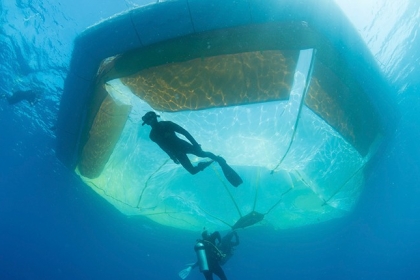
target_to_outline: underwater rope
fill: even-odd
[[[213,171],[214,171],[218,178],[221,182],[225,189],[229,195],[232,201],[240,216],[241,218],[242,216],[242,215],[238,206],[233,196],[229,190],[229,189],[226,185],[222,179],[222,178],[218,172],[214,167],[212,167]]]
[[[326,200],[324,200],[324,204],[323,202],[322,206],[329,204],[328,203],[341,189],[353,178],[365,167],[366,163],[365,163],[355,171],[340,187]]]
[[[288,190],[282,193],[279,200],[263,215],[265,215],[269,214],[282,200],[283,196],[285,195],[293,189],[293,187],[290,187]]]
[[[218,247],[211,242],[207,240],[202,240],[203,242],[211,245],[212,247],[216,252],[218,256],[222,259],[226,257],[226,254],[221,251]]]
[[[258,191],[259,187],[260,183],[259,185],[260,174],[260,170],[258,168],[257,172],[256,181],[256,189],[255,193],[254,202],[253,209],[251,210],[255,211],[255,209],[257,201]]]
[[[221,222],[230,227],[233,227],[230,224],[217,217],[214,215],[213,215],[199,206],[198,207],[199,209],[208,215],[217,220]]]
[[[295,186],[294,186],[292,178],[291,178],[289,173],[287,173],[290,179],[291,185],[291,187],[287,190],[281,194],[280,198],[267,212],[263,215],[266,215],[270,213],[282,200],[283,196],[285,195],[293,189],[294,189]]]
[[[101,190],[105,196],[109,197],[116,201],[120,202],[120,203],[134,208],[136,208],[132,206],[134,205],[131,205],[110,195],[103,189],[97,186],[95,183],[91,182],[90,182],[93,186],[99,190]]]
[[[148,183],[153,176],[165,165],[167,164],[170,159],[168,158],[169,159],[165,160],[163,164],[149,176],[150,177],[146,180],[144,188],[143,188],[141,193],[137,204],[137,207],[138,209],[143,195],[145,191],[148,186]]]
[[[293,133],[287,149],[283,156],[275,167],[275,168],[271,170],[270,174],[273,174],[275,171],[282,163],[288,154],[291,148],[292,144],[294,140],[301,114],[303,106],[304,100],[308,91],[311,80],[313,69],[316,50],[314,48],[313,51],[310,64],[309,66],[309,70],[306,76],[305,81],[305,85],[299,105],[298,113],[297,116],[296,121],[293,128]]]

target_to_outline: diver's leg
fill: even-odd
[[[212,161],[204,162],[199,162],[197,166],[193,166],[190,161],[187,155],[185,154],[179,154],[176,156],[181,165],[190,173],[193,175],[201,171],[202,171],[212,163]]]
[[[227,280],[227,278],[223,270],[220,265],[217,264],[214,268],[213,271],[213,273],[217,275],[221,280]]]
[[[206,280],[213,280],[212,272],[209,270],[208,271],[204,271],[203,273],[205,277]]]
[[[199,157],[206,157],[212,159],[212,160],[217,162],[220,163],[226,162],[222,157],[214,155],[213,153],[207,151],[199,150],[201,151],[196,151],[190,152],[193,154]]]
[[[193,166],[190,161],[186,154],[178,154],[176,156],[180,164],[190,173],[194,175],[195,174],[200,171],[195,167]]]

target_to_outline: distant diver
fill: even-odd
[[[222,280],[228,280],[221,266],[225,264],[233,254],[233,247],[239,245],[239,239],[237,233],[234,231],[229,232],[222,240],[220,233],[216,231],[210,235],[207,230],[204,230],[202,234],[202,239],[197,240],[197,242],[194,248],[197,255],[197,263],[188,264],[186,268],[179,272],[180,278],[185,279],[189,275],[190,271],[196,267],[199,267],[201,272],[204,274],[206,280],[213,280],[213,274],[217,275]],[[235,242],[231,241],[235,235]]]
[[[29,102],[32,106],[36,104],[40,99],[39,94],[37,91],[33,90],[20,90],[19,91],[15,91],[12,95],[8,95],[4,94],[3,97],[5,97],[10,105],[13,105],[25,100]]]
[[[233,186],[237,187],[243,182],[239,175],[230,167],[222,157],[214,155],[213,153],[202,150],[200,146],[190,133],[180,126],[170,121],[160,121],[156,120],[159,115],[152,111],[148,111],[142,118],[143,122],[142,125],[148,124],[152,128],[149,135],[150,139],[154,142],[158,144],[161,149],[166,152],[171,159],[177,164],[181,164],[185,169],[193,175],[203,170],[215,161],[219,164],[226,178]],[[187,154],[192,154],[202,158],[210,158],[210,161],[199,162],[197,166],[193,166],[188,157]],[[188,139],[190,143],[179,138],[176,133],[182,134]]]

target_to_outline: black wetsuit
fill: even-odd
[[[6,96],[6,98],[9,104],[12,105],[20,102],[24,100],[26,100],[32,105],[34,105],[38,100],[38,94],[36,91],[32,90],[28,90],[24,91],[17,91],[13,93],[14,94],[10,96]]]
[[[153,125],[149,136],[151,140],[158,144],[170,157],[175,163],[179,163],[188,171],[192,174],[196,174],[198,172],[203,170],[207,165],[203,165],[193,166],[188,158],[187,154],[193,154],[199,157],[207,157],[218,162],[221,159],[212,153],[203,151],[200,146],[192,136],[190,133],[180,126],[170,121],[160,121]],[[191,143],[191,144],[179,138],[175,133],[179,133],[185,136]]]
[[[221,242],[221,238],[220,233],[216,231],[216,232],[212,233],[210,236],[203,240],[203,243],[205,247],[207,260],[208,265],[209,269],[208,271],[204,271],[203,273],[206,279],[207,280],[213,280],[213,274],[217,275],[221,280],[227,280],[226,276],[224,272],[219,263],[219,261],[222,259],[221,252],[217,249],[216,242],[217,239],[219,243]]]

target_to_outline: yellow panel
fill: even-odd
[[[199,58],[179,63],[172,63],[143,70],[136,74],[120,79],[131,88],[132,92],[148,103],[156,110],[165,111],[195,110],[262,102],[275,100],[288,99],[294,72],[295,63],[290,56],[286,56],[280,51],[264,51],[260,52],[250,52],[235,54],[214,56],[205,58]]]
[[[335,72],[324,65],[317,59],[315,64],[310,86],[305,100],[305,104],[320,116],[346,139],[363,157],[367,154],[371,146],[380,132],[380,125],[373,106],[371,102],[359,86],[355,83],[353,78],[347,73],[346,66],[337,62]]]
[[[112,153],[124,127],[131,109],[131,105],[116,103],[112,97],[108,95],[103,102],[95,118],[89,133],[89,137],[84,147],[78,167],[81,174],[86,177],[91,178],[95,178],[100,175],[108,160]]]

